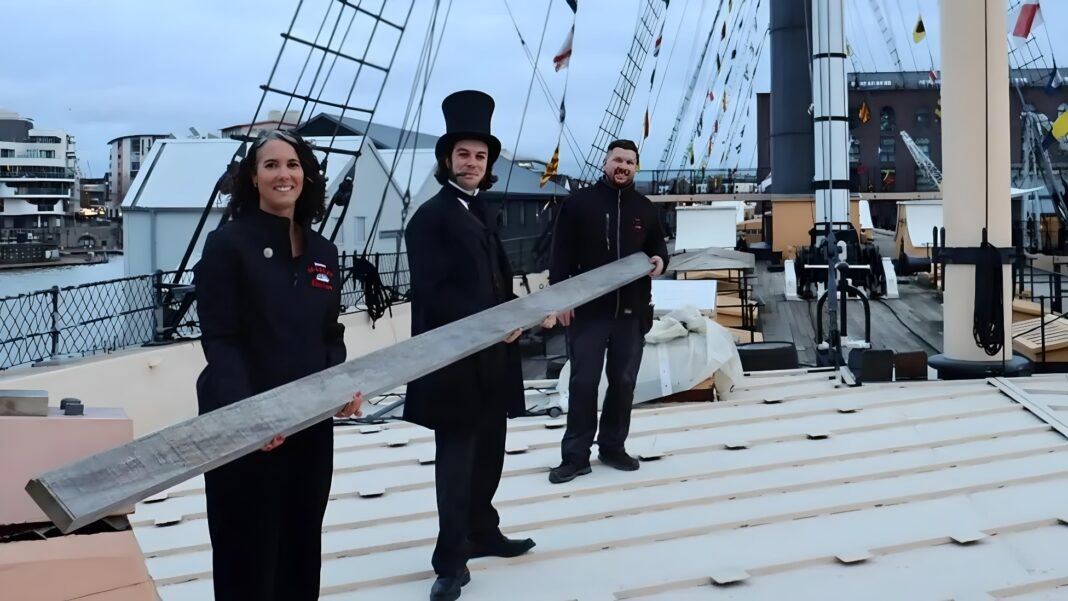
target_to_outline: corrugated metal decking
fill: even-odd
[[[510,422],[509,453],[497,501],[506,532],[535,538],[538,545],[527,557],[472,559],[473,582],[464,589],[463,599],[607,600],[612,599],[1057,599],[1068,598],[1068,441],[1043,419],[1068,423],[1068,377],[1046,376],[997,383],[1026,401],[1022,404],[988,382],[939,382],[836,388],[826,373],[748,377],[728,402],[636,408],[629,447],[632,452],[662,458],[644,463],[640,472],[626,473],[595,465],[593,474],[564,485],[549,485],[545,473],[559,458],[560,420],[529,418]],[[429,564],[436,531],[431,432],[402,423],[338,430],[335,481],[323,531],[323,599],[336,600],[425,599],[433,577]],[[169,491],[163,500],[140,504],[132,521],[163,601],[211,599],[211,568],[200,478]]]

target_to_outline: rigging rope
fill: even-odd
[[[710,67],[709,75],[711,83],[710,88],[713,88],[722,72],[722,62],[720,58],[720,51],[726,59],[732,65],[727,67],[727,74],[724,80],[724,86],[728,85],[734,68],[736,54],[740,45],[735,31],[741,28],[745,20],[743,12],[753,6],[758,6],[760,1],[744,3],[748,0],[743,0],[734,14],[734,19],[727,28],[727,21],[732,18],[730,10],[723,18],[723,25],[719,28],[715,27],[720,14],[718,10],[712,21],[712,35],[718,30],[721,32],[720,39],[716,52],[716,65]],[[708,105],[708,94],[706,91],[702,108],[695,119],[691,130],[690,143],[678,163],[684,167],[689,156],[689,150],[692,146],[696,135],[697,125],[703,125],[703,118],[705,109]],[[672,144],[668,164],[674,161],[680,148],[677,144]],[[725,87],[721,99],[721,103],[724,97],[730,97]],[[732,42],[735,46],[733,52],[729,52]],[[703,64],[698,63],[697,68],[699,72]],[[694,73],[694,78],[698,77],[701,73]],[[739,91],[744,83],[738,83]],[[726,36],[722,35],[724,31],[728,32]],[[687,105],[684,101],[684,110]],[[718,111],[717,116],[723,112]],[[713,122],[713,130],[716,123]]]
[[[293,91],[295,94],[302,81],[315,49],[313,46],[309,46],[307,56],[296,81],[293,87]],[[313,44],[318,45],[321,36],[323,32],[334,3],[327,5],[327,10],[324,14],[315,38]],[[282,114],[282,121],[285,117],[291,107],[294,96],[290,95],[284,108]],[[296,13],[288,31],[290,34],[296,21]],[[253,123],[249,124],[249,134],[250,136]],[[285,37],[283,44],[289,39]],[[281,58],[281,51],[278,57]],[[267,94],[265,89],[264,94]]]
[[[552,94],[546,81],[538,68],[538,64],[525,41],[519,28],[518,23],[513,14],[509,4],[506,0],[505,5],[514,28],[519,38],[520,44],[532,67],[535,71],[536,77],[543,94],[551,110],[556,111],[561,103],[555,101],[555,97]],[[564,128],[566,135],[564,140],[575,157],[580,158],[581,156],[579,149],[581,147],[576,138],[569,125],[565,121]],[[565,77],[565,93],[566,91],[566,79]]]
[[[515,144],[513,147],[513,160],[518,153],[518,147],[524,127],[530,99],[537,74],[537,60],[535,62],[528,87]],[[535,58],[540,59],[541,54],[553,4],[550,0],[547,6],[545,18]],[[514,161],[510,163],[504,189],[504,198],[501,206],[500,211],[506,210],[504,203],[507,201],[507,193],[509,189],[512,173],[516,167]],[[504,1],[507,6],[507,0]]]
[[[360,283],[364,294],[364,303],[372,324],[385,315],[390,308],[392,299],[389,291],[382,281],[377,267],[365,258],[354,257],[351,272],[352,277]]]
[[[907,32],[912,31],[907,27],[907,23],[904,17],[904,13],[900,1],[893,2],[896,6],[899,19],[903,31]],[[906,45],[908,48],[910,57],[915,71],[919,71],[918,62],[916,59],[913,48],[914,43],[906,39]]]
[[[417,65],[417,68],[402,124],[405,129],[405,140],[410,139],[412,131],[407,129],[419,84],[420,75],[423,75],[423,88],[419,102],[421,106],[433,64],[433,42],[441,0],[435,0],[427,32]],[[367,255],[376,236],[383,212],[391,181],[401,157],[405,146],[403,141],[395,152],[386,184],[383,189],[378,208],[370,230],[367,234],[363,254]],[[406,193],[402,199],[402,225],[400,233],[403,237],[403,221],[407,213],[410,199]],[[415,150],[413,141],[413,156]],[[421,116],[421,109],[417,112]],[[448,10],[451,10],[451,2]]]
[[[720,93],[721,97],[712,126],[713,146],[718,134],[718,126],[721,121],[726,125],[723,130],[726,134],[725,144],[719,163],[720,168],[726,161],[727,154],[734,145],[738,118],[741,113],[741,106],[746,105],[746,114],[748,118],[751,103],[739,101],[743,98],[749,98],[755,81],[756,70],[754,69],[753,76],[749,77],[748,64],[742,78],[738,80],[732,96],[731,89],[727,87],[733,69],[733,65],[728,70],[724,83],[724,87]],[[741,41],[733,37],[728,40],[727,48],[732,41],[735,45],[733,53],[742,45],[747,47],[750,55],[755,57],[753,65],[759,65],[759,55],[754,50],[750,35]],[[739,10],[736,20],[732,24],[732,30],[736,24],[740,29],[746,19]],[[706,145],[702,162],[702,171],[706,166],[711,157],[711,153]],[[757,13],[759,6],[759,0],[753,6],[753,16],[754,30],[757,23]],[[730,109],[723,110],[721,105],[730,98],[736,98]],[[711,78],[711,87],[714,88],[719,75],[718,69]],[[749,85],[749,91],[743,94],[747,81]],[[740,156],[736,159],[736,164],[740,163]],[[740,129],[744,133],[745,125]],[[702,124],[699,118],[697,125]],[[728,123],[728,110],[730,119]]]
[[[974,287],[973,337],[978,346],[989,356],[994,356],[1004,349],[1004,326],[1002,267],[1000,251],[988,241],[990,189],[989,172],[985,177],[984,224],[974,272]],[[984,116],[989,121],[989,98],[990,92],[989,67],[984,72]],[[989,169],[990,163],[990,142],[989,127],[983,127],[984,137],[985,167]],[[984,29],[989,29],[989,4],[984,1]],[[984,35],[984,64],[988,62],[989,52],[989,36]]]
[[[689,11],[690,3],[687,1],[684,6],[682,14],[674,36],[672,39],[672,47],[668,54],[667,64],[669,69],[672,63],[672,59],[675,50],[678,45],[679,37],[683,23],[686,22],[685,15]],[[652,106],[652,113],[655,113],[666,79],[666,77],[662,76],[661,83],[657,90]],[[664,18],[666,23],[666,11]],[[715,20],[712,25],[715,26]],[[717,16],[718,19],[718,11]]]
[[[847,17],[853,25],[854,30],[860,32],[858,39],[864,41],[867,39],[863,34],[864,29],[863,24],[863,20],[858,16],[854,15],[853,11],[847,11]],[[865,72],[873,72],[878,71],[878,63],[870,44],[864,42],[862,45],[867,52],[871,61],[872,66],[869,70],[864,64],[861,55],[861,66]]]
[[[333,242],[344,222],[348,209],[355,173],[356,162],[361,155],[369,137],[370,129],[385,87],[385,80],[379,88],[372,111],[367,120],[367,127],[357,149],[351,167],[341,183],[327,211],[327,218],[334,204],[342,206],[341,214],[336,221],[329,239]],[[322,169],[325,177],[330,150],[333,148],[361,74],[366,63],[371,44],[380,23],[382,11],[374,22],[366,45],[341,111],[335,122],[335,126],[325,150]],[[317,106],[323,90],[331,75],[349,34],[361,2],[356,5],[353,15],[338,47],[338,51],[324,80],[312,109]],[[399,48],[399,39],[394,48],[390,62],[391,66]],[[324,229],[327,221],[325,217],[319,227],[320,234]],[[414,7],[414,0],[409,6],[408,16]]]
[[[690,73],[692,67],[692,76],[677,110],[675,122],[658,164],[658,169],[665,169],[672,163],[680,140],[678,136],[682,120],[686,118],[693,93],[704,67],[704,63],[716,32],[716,23],[723,7],[722,1],[715,15],[704,45],[695,66],[694,66],[692,54],[685,72]],[[705,5],[702,3],[694,34],[694,41],[698,40],[701,23],[700,22],[704,15]],[[729,14],[724,17],[724,26]],[[736,14],[740,14],[741,8]]]
[[[305,100],[298,118],[298,124],[304,122],[305,116],[313,114],[319,104],[327,82],[330,78],[340,56],[339,51],[344,47],[358,12],[353,10],[352,15],[337,47],[338,52],[333,54],[333,58],[329,67],[319,86],[319,89],[309,111],[307,98]],[[335,36],[343,14],[343,7],[341,8],[325,48],[332,48],[333,40]],[[327,52],[324,52],[312,84],[309,88],[309,97],[314,89],[320,72],[326,61]],[[364,65],[360,63],[356,74],[353,79],[355,84]],[[365,49],[363,59],[366,59],[366,54],[370,44]],[[377,19],[375,25],[377,28]]]
[[[734,124],[741,107],[736,105],[735,114],[732,119],[732,123],[728,131],[727,148],[733,148],[735,139]],[[765,32],[760,43],[757,48],[755,56],[755,64],[759,64],[760,59],[764,47],[769,35],[770,29],[765,29]],[[748,89],[744,95],[740,95],[739,98],[752,98],[756,78],[754,73],[754,76],[750,77]],[[746,120],[750,116],[751,102],[746,102]],[[740,143],[744,143],[744,135],[745,125],[742,126],[739,136],[743,138]],[[753,152],[755,157],[756,149],[758,145],[754,144]],[[750,160],[750,165],[754,162]]]
[[[883,35],[885,44],[886,45],[892,61],[898,71],[904,71],[893,35],[885,18],[883,10],[879,0],[869,0],[869,5],[872,13],[875,17]]]
[[[738,130],[739,117],[742,113],[742,107],[745,106],[747,119],[752,102],[740,102],[744,98],[750,98],[755,81],[755,74],[747,82],[744,77],[738,81],[734,94],[735,101],[730,111],[730,121],[726,130],[727,134],[723,154],[720,162],[722,166],[726,161],[726,156],[734,146],[738,135],[745,130],[746,122]],[[759,0],[753,7],[752,18],[755,25],[757,23]],[[745,40],[751,49],[751,34]],[[728,99],[731,97],[726,88],[722,91]],[[747,93],[741,93],[748,82],[749,89]],[[753,64],[759,64],[759,54]],[[735,50],[742,44],[736,44]],[[762,51],[763,40],[760,45]],[[729,83],[725,80],[725,86]],[[728,80],[730,75],[728,71]]]

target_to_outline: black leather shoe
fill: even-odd
[[[618,451],[604,452],[599,453],[598,458],[602,463],[618,470],[627,471],[635,471],[639,469],[640,465],[638,460],[632,457],[622,450]]]
[[[557,467],[552,469],[549,474],[549,482],[555,484],[568,482],[579,476],[591,473],[591,466],[587,463],[583,465],[577,465],[565,462]]]
[[[430,601],[454,601],[461,596],[461,588],[470,582],[471,578],[468,568],[464,567],[462,571],[452,576],[439,576],[433,584],[430,595]]]
[[[498,539],[487,542],[480,542],[472,541],[470,547],[470,557],[475,558],[493,556],[509,558],[519,556],[527,552],[535,546],[535,542],[531,538],[521,539],[510,539],[502,536]]]

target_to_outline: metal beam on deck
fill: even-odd
[[[30,481],[25,489],[63,533],[69,533],[147,497],[262,448],[277,434],[288,436],[333,416],[358,389],[369,399],[498,343],[517,328],[528,328],[542,321],[550,313],[575,307],[649,274],[649,257],[639,252],[626,258],[383,349],[153,433],[123,445],[48,472]]]

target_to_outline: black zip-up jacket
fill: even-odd
[[[550,267],[550,283],[556,283],[640,251],[650,256],[657,255],[662,258],[666,269],[669,260],[663,227],[657,210],[650,200],[636,191],[632,185],[619,189],[609,185],[603,177],[594,185],[575,191],[561,204],[554,229]],[[625,318],[641,316],[651,300],[651,280],[646,276],[613,292],[598,298],[576,309],[576,317]]]
[[[336,246],[307,226],[304,230],[304,254],[297,258],[292,257],[288,219],[269,214],[255,207],[244,210],[240,216],[208,235],[201,258],[193,270],[202,343],[207,365],[196,383],[201,414],[225,406],[344,362],[346,357],[342,325],[338,322],[341,300],[341,277]]]

